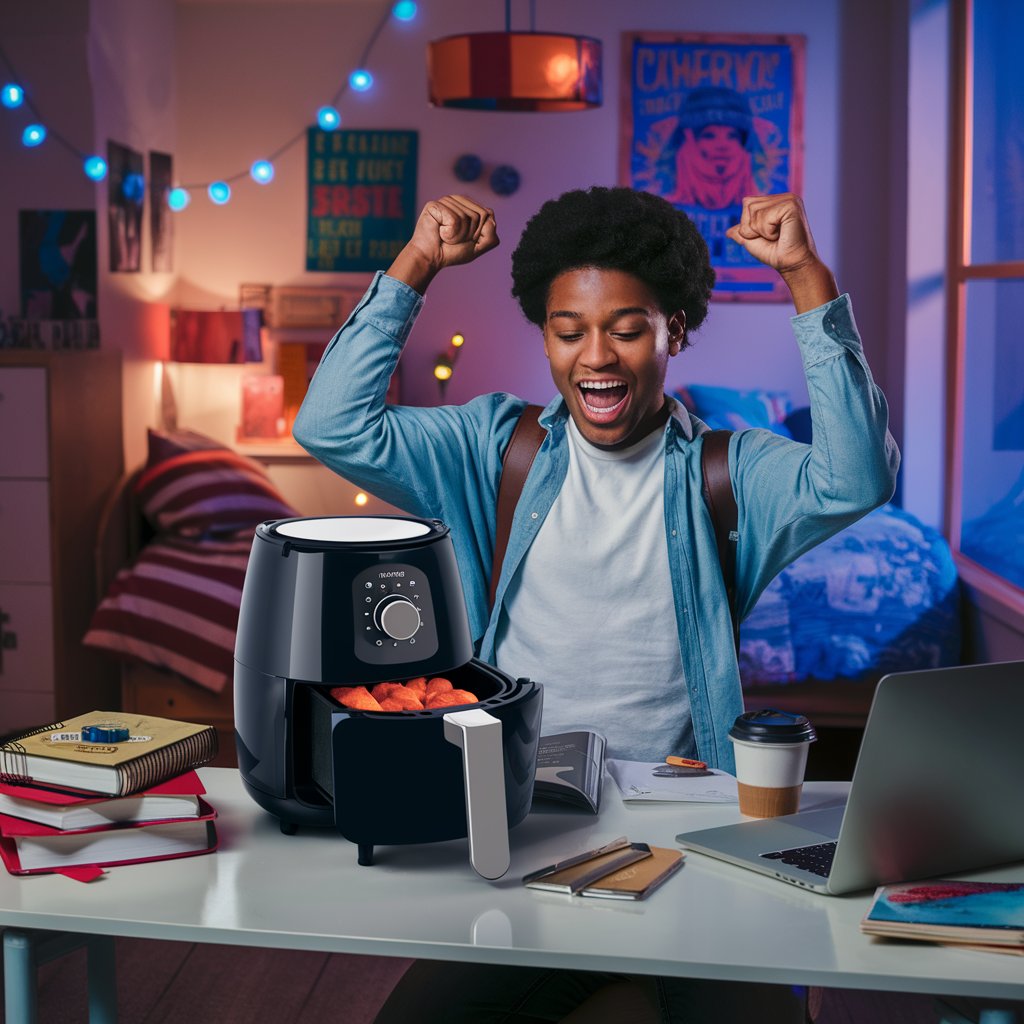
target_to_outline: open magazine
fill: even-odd
[[[534,797],[564,803],[582,808],[596,814],[599,810],[604,772],[606,740],[601,734],[588,730],[579,730],[540,737],[534,788]]]

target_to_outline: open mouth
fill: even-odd
[[[589,380],[579,382],[577,386],[585,413],[590,419],[600,422],[607,422],[618,414],[627,401],[629,390],[627,383],[620,380]]]

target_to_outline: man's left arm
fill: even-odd
[[[817,255],[799,197],[787,195],[746,199],[743,219],[729,235],[768,265],[774,266],[789,286],[797,313],[792,322],[801,349],[810,400],[813,440],[809,447],[760,430],[735,434],[730,451],[730,469],[740,511],[737,569],[741,615],[747,614],[767,583],[798,556],[891,498],[900,456],[888,429],[888,405],[869,372],[848,296],[839,296],[833,275]]]

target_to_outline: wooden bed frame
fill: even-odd
[[[233,718],[233,697],[231,683],[217,695],[170,671],[161,670],[141,662],[121,658],[121,701],[123,710],[212,724],[219,730],[220,751],[215,765],[236,765]],[[805,714],[818,729],[839,730],[849,734],[844,743],[856,747],[874,694],[877,678],[854,682],[808,681],[795,684],[751,687],[743,694],[747,710],[771,707]],[[110,494],[101,516],[95,548],[97,600],[99,604],[115,574],[132,560],[151,536],[133,492],[141,467],[126,474]]]

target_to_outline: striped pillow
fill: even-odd
[[[282,497],[259,464],[224,447],[180,452],[145,468],[135,486],[135,493],[146,518],[158,534],[173,534],[185,537],[222,536],[247,528],[252,529],[264,520],[293,517],[298,514]]]
[[[232,675],[234,644],[243,582],[252,542],[250,529],[235,536],[214,540],[196,540],[180,537],[159,538],[145,547],[134,565],[119,571],[95,613],[83,641],[87,646],[170,670],[214,692],[222,691]]]

